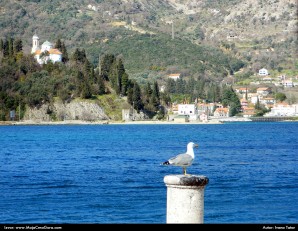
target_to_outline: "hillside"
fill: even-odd
[[[178,71],[185,72],[191,75],[200,75],[217,80],[222,79],[230,73],[231,60],[238,59],[247,64],[245,70],[254,72],[263,66],[272,69],[297,70],[297,34],[293,33],[297,30],[297,2],[293,0],[225,0],[219,1],[199,0],[195,1],[187,0],[182,1],[178,0],[153,1],[145,0],[108,0],[61,1],[31,0],[21,1],[5,0],[0,2],[0,38],[11,37],[22,37],[25,52],[30,52],[33,34],[37,33],[42,41],[48,40],[53,42],[60,38],[65,42],[70,54],[78,47],[85,48],[92,62],[97,65],[99,55],[105,52],[111,52],[122,55],[129,74],[137,78],[145,78],[164,75],[165,72]],[[213,58],[218,56],[220,60],[226,60],[219,65]],[[154,73],[150,70],[153,65],[160,71]]]

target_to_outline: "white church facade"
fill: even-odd
[[[34,58],[36,59],[39,64],[45,64],[49,61],[53,62],[53,63],[62,61],[62,54],[58,49],[52,48],[54,47],[53,44],[48,41],[45,41],[40,48],[39,41],[39,37],[36,35],[34,35],[32,39],[33,41],[32,50],[31,48],[31,53],[34,54]]]

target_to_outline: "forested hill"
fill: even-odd
[[[213,1],[207,0],[195,1],[187,0],[183,1],[173,0],[160,1],[156,0],[82,0],[63,1],[57,0],[31,0],[19,1],[5,0],[0,2],[0,35],[2,39],[12,37],[22,39],[24,51],[30,53],[33,34],[37,33],[42,43],[47,40],[54,42],[59,38],[63,40],[70,55],[77,47],[86,49],[90,61],[96,66],[99,55],[107,52],[122,56],[129,75],[134,78],[149,78],[177,71],[194,76],[201,76],[218,81],[238,70],[246,63],[244,71],[256,71],[259,67],[290,69],[295,69],[295,55],[297,44],[297,39],[294,32],[297,26],[297,2],[293,0],[231,0]]]

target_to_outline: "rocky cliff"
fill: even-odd
[[[52,103],[54,104],[45,104],[38,108],[27,108],[23,120],[42,121],[53,121],[74,120],[94,121],[101,120],[108,120],[109,118],[105,113],[103,108],[99,106],[96,102],[88,101],[78,101],[76,100],[69,103],[57,102]]]

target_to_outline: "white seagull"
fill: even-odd
[[[189,142],[187,145],[187,149],[186,153],[178,154],[177,156],[173,157],[166,161],[161,164],[164,165],[168,165],[179,166],[183,168],[183,172],[185,176],[186,174],[186,168],[191,165],[195,157],[193,148],[197,148],[198,146],[199,145],[193,142]]]

